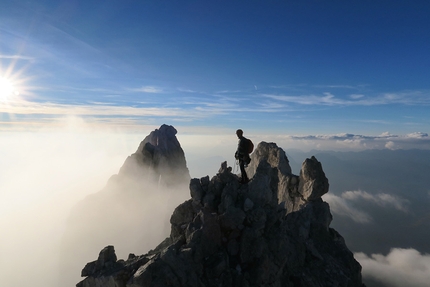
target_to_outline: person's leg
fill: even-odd
[[[243,183],[244,179],[245,169],[244,165],[244,161],[240,159],[239,162],[240,169],[241,173],[241,181],[239,181]]]
[[[240,160],[239,162],[241,173],[241,182],[243,183],[247,183],[249,181],[245,170],[245,165],[244,167],[245,163],[244,160]]]

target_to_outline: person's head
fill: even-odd
[[[240,129],[239,128],[236,132],[236,135],[239,137],[237,138],[241,138],[243,135],[243,131]]]

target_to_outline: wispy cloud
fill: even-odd
[[[324,199],[329,203],[332,211],[337,215],[347,217],[358,223],[370,223],[374,220],[371,215],[358,206],[363,206],[363,202],[373,204],[383,208],[393,208],[402,212],[407,212],[410,204],[408,200],[401,198],[397,196],[385,193],[380,193],[372,194],[359,190],[357,191],[348,191],[344,192],[339,196],[332,194],[328,194],[324,195]],[[359,204],[360,200],[362,204]]]
[[[163,89],[155,86],[143,86],[140,88],[131,88],[126,90],[130,91],[135,92],[152,93],[157,94],[166,92]]]
[[[346,200],[350,201],[354,201],[363,200],[377,205],[383,207],[391,207],[403,212],[408,212],[408,207],[410,203],[408,200],[399,197],[391,194],[383,193],[371,194],[365,191],[357,190],[359,191],[348,191],[344,192],[341,196]]]
[[[342,104],[342,100],[338,99],[337,99],[331,94],[327,93],[323,96],[310,95],[296,96],[273,95],[268,94],[264,94],[261,96],[268,98],[280,101],[293,103],[297,104],[308,105],[327,105]]]
[[[349,97],[356,100],[356,99],[360,99],[365,97],[365,95],[361,94],[352,94],[350,95],[349,96]]]
[[[367,85],[352,85],[336,84],[334,85],[314,85],[314,87],[321,88],[326,88],[343,89],[350,89],[357,90],[361,89]]]
[[[0,53],[0,59],[8,59],[25,60],[33,60],[36,58],[32,57],[19,55],[1,55]]]
[[[63,104],[48,102],[42,103],[32,102],[21,100],[22,101],[4,102],[0,102],[0,113],[10,114],[31,115],[65,115],[88,116],[105,116],[109,117],[120,116],[127,116],[150,117],[150,116],[161,117],[201,118],[205,117],[205,113],[200,112],[196,110],[193,113],[192,110],[186,110],[179,108],[153,107],[143,107],[123,106],[113,105],[109,103],[97,103],[92,105],[86,104],[81,105],[71,104]]]
[[[200,92],[195,90],[183,88],[177,88],[177,91],[187,93],[202,93]]]
[[[324,194],[324,199],[329,203],[331,211],[336,214],[340,216],[344,216],[349,218],[358,223],[372,223],[373,219],[370,214],[356,208],[349,203],[347,199],[337,196],[333,194]]]
[[[297,96],[266,94],[262,94],[263,97],[279,101],[287,102],[302,105],[314,105],[337,106],[361,106],[384,105],[394,104],[413,105],[430,105],[430,92],[414,91],[409,92],[389,93],[384,93],[377,96],[366,96],[362,94],[352,94],[347,96],[347,98],[341,97],[337,97],[331,93],[326,92],[321,95],[301,95]]]

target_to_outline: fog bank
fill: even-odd
[[[66,127],[62,132],[53,133],[48,131],[25,133],[1,133],[0,138],[0,159],[0,228],[3,232],[0,241],[0,270],[3,286],[27,286],[31,280],[31,286],[57,286],[59,255],[59,243],[64,231],[65,223],[72,207],[86,196],[102,189],[109,177],[118,171],[124,160],[135,148],[129,145],[129,139],[116,134],[93,133],[80,129]]]

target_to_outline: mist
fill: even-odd
[[[107,245],[114,245],[118,258],[127,259],[129,253],[142,254],[156,247],[170,232],[169,219],[175,207],[189,197],[189,191],[168,192],[156,185],[147,184],[145,194],[134,194],[135,201],[127,203],[126,207],[116,204],[118,199],[114,196],[100,203],[99,193],[108,192],[105,188],[111,176],[117,174],[127,157],[136,151],[139,144],[156,126],[145,126],[140,131],[128,132],[95,128],[77,118],[68,118],[57,124],[58,128],[18,132],[1,132],[0,137],[0,227],[3,231],[0,241],[0,276],[5,286],[27,286],[30,281],[33,286],[73,286],[81,280],[80,273],[85,264],[96,259],[100,250]],[[406,262],[413,257],[422,262],[421,269],[426,268],[428,260],[428,250],[423,247],[427,239],[418,236],[427,225],[421,220],[430,197],[423,175],[428,167],[423,159],[419,159],[420,152],[416,150],[416,155],[412,159],[414,163],[390,159],[386,154],[376,152],[369,157],[374,158],[378,154],[390,163],[395,162],[399,165],[383,174],[378,172],[382,166],[364,162],[364,167],[353,166],[344,158],[340,161],[330,153],[315,154],[322,164],[330,183],[330,193],[325,196],[331,207],[334,218],[332,225],[343,236],[359,262],[363,265],[363,277],[386,286],[396,286],[387,274],[396,273],[397,262]],[[234,131],[217,134],[193,134],[190,130],[178,128],[177,137],[184,151],[191,177],[213,176],[218,170],[221,162],[227,160],[229,165],[237,170],[233,157],[237,142]],[[247,134],[255,144],[261,141],[276,142],[285,149],[303,147],[302,140],[295,142],[281,137]],[[301,162],[310,155],[303,152],[288,154],[293,173],[298,174]],[[85,202],[98,201],[98,207],[78,218],[78,223],[69,221],[72,214],[80,214]],[[398,224],[405,228],[412,217],[414,224],[407,232],[399,235]],[[83,246],[80,238],[88,232],[92,234]],[[418,285],[427,277],[418,272],[416,277]],[[89,218],[100,218],[100,223],[97,228]],[[315,148],[322,143],[307,141],[308,146]],[[354,177],[347,174],[344,170],[350,170]],[[395,181],[400,178],[415,180]],[[391,181],[390,187],[382,185]],[[412,186],[413,190],[404,190]]]
[[[104,199],[99,208],[90,212],[86,210],[79,222],[70,222],[70,216],[80,212],[83,202],[98,200],[98,195],[105,187],[111,176],[117,174],[127,157],[135,152],[140,142],[153,130],[159,127],[148,127],[138,132],[124,132],[120,130],[101,130],[88,124],[79,118],[68,118],[58,123],[58,129],[42,129],[19,132],[1,132],[0,137],[0,227],[3,231],[0,241],[0,272],[3,286],[27,286],[30,280],[33,286],[73,286],[81,280],[80,273],[85,264],[96,259],[100,250],[107,245],[114,245],[118,258],[127,259],[129,253],[142,254],[154,248],[170,234],[170,217],[175,207],[189,198],[189,190],[179,192],[161,190],[158,185],[145,184],[146,194],[134,194],[135,201],[127,203],[127,207],[116,204],[117,198]],[[184,150],[191,176],[198,177],[215,174],[227,155],[233,153],[236,147],[236,139],[234,133],[230,138],[221,136],[209,142],[205,136],[182,135],[179,129],[178,138]],[[78,237],[89,233],[93,235],[83,244]],[[100,218],[96,228],[93,222],[89,222],[91,218]],[[80,230],[74,229],[78,225]]]
[[[28,286],[30,281],[32,286],[58,286],[58,268],[60,260],[59,253],[59,246],[71,208],[86,196],[102,189],[109,177],[117,172],[127,155],[135,149],[129,143],[135,136],[124,137],[118,134],[104,133],[96,133],[81,126],[65,124],[62,131],[40,130],[36,132],[23,132],[17,133],[5,132],[0,135],[0,213],[0,227],[3,232],[0,241],[0,270],[3,286]],[[67,282],[69,286],[73,282]]]

